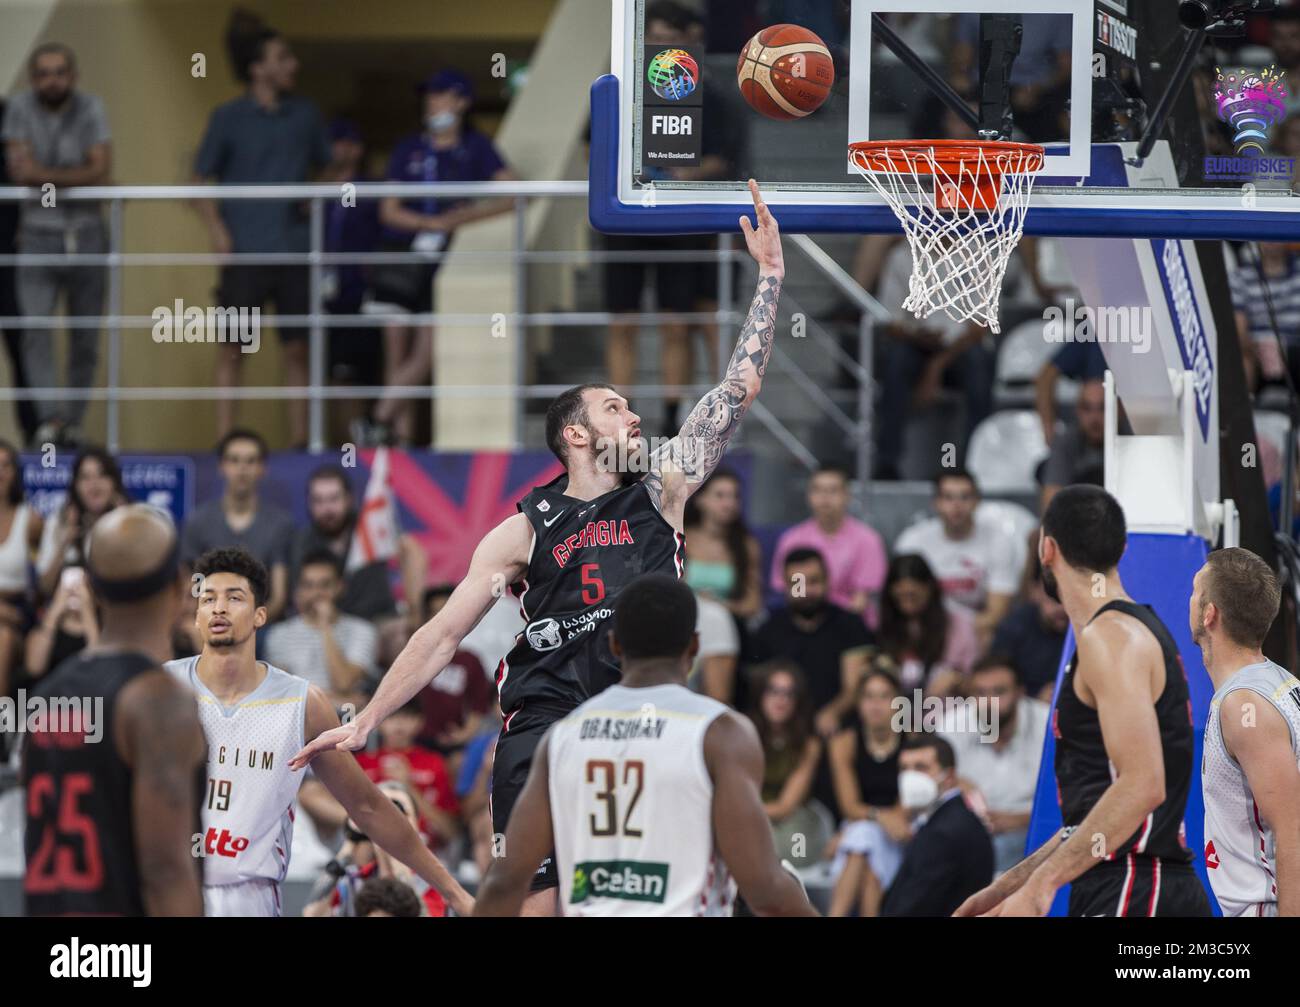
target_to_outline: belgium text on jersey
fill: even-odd
[[[103,697],[78,697],[58,696],[47,699],[41,696],[28,696],[25,689],[19,688],[15,697],[0,696],[0,733],[32,733],[31,744],[48,748],[68,748],[86,744],[98,743],[103,738]]]
[[[151,982],[151,944],[82,944],[75,936],[68,944],[56,944],[51,947],[50,975],[54,978],[84,979],[89,978],[130,978],[134,987],[148,987]]]

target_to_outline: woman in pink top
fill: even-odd
[[[889,567],[881,597],[881,613],[878,637],[881,650],[894,660],[901,672],[901,685],[906,692],[919,687],[933,695],[948,695],[955,692],[976,658],[978,646],[972,617],[944,603],[941,588],[927,562],[920,555],[904,554],[894,558]]]

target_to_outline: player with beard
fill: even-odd
[[[195,657],[168,662],[165,669],[193,690],[208,743],[208,777],[203,809],[203,829],[204,899],[207,916],[280,916],[280,887],[287,873],[294,822],[293,804],[303,777],[290,766],[290,758],[308,738],[337,727],[340,721],[321,689],[255,658],[255,633],[267,620],[268,571],[242,548],[206,552],[194,565],[198,598],[196,622],[204,650]],[[459,914],[468,915],[473,901],[423,843],[413,827],[368,778],[350,752],[330,751],[316,759],[314,773],[366,835],[438,890]]]
[[[1209,903],[1186,846],[1183,820],[1193,769],[1193,735],[1188,688],[1179,652],[1166,627],[1148,606],[1138,604],[1126,593],[1116,568],[1126,546],[1126,523],[1120,504],[1100,487],[1077,485],[1060,490],[1044,513],[1038,548],[1045,590],[1065,605],[1078,645],[1065,671],[1053,717],[1056,774],[1064,829],[1036,852],[959,907],[956,915],[1045,915],[1061,885],[1071,883],[1069,913],[1074,916],[1209,916]]]
[[[620,679],[619,663],[608,647],[613,607],[621,590],[640,574],[655,572],[681,576],[683,561],[683,513],[686,500],[713,471],[760,388],[770,357],[784,269],[778,225],[750,180],[757,226],[739,218],[749,252],[759,266],[758,286],[724,377],[693,409],[677,437],[648,449],[640,434],[640,420],[624,397],[607,385],[581,385],[561,394],[547,410],[547,442],[567,470],[551,483],[534,489],[518,503],[520,513],[502,522],[479,543],[467,573],[442,610],[414,635],[363,712],[351,723],[318,737],[293,760],[300,767],[321,751],[361,749],[377,724],[428,684],[449,663],[461,641],[495,603],[508,584],[518,597],[526,626],[496,673],[504,721],[493,764],[490,805],[495,833],[503,835],[512,808],[527,779],[533,753],[549,726]],[[535,877],[524,915],[555,915],[557,877],[553,858],[548,857]]]

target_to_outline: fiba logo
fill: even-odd
[[[1240,69],[1225,76],[1223,70],[1217,70],[1217,79],[1214,94],[1219,118],[1232,128],[1235,151],[1238,156],[1259,156],[1263,154],[1269,128],[1285,115],[1287,93],[1281,79],[1285,72],[1279,73],[1271,66],[1258,72],[1248,69]]]
[[[680,49],[668,49],[658,53],[650,60],[647,73],[647,79],[654,92],[660,99],[674,101],[683,99],[693,93],[696,88],[699,77],[699,69],[696,60],[688,53]]]
[[[526,627],[525,634],[529,645],[535,650],[541,652],[553,650],[559,647],[562,641],[560,628],[558,622],[552,618],[547,618],[530,624]]]

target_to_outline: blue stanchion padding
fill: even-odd
[[[1189,686],[1195,742],[1191,784],[1184,817],[1188,847],[1192,853],[1192,865],[1204,884],[1215,915],[1221,915],[1206,876],[1203,833],[1204,811],[1200,772],[1204,731],[1214,687],[1203,665],[1199,648],[1191,639],[1188,610],[1193,578],[1205,561],[1208,551],[1205,541],[1197,535],[1177,536],[1134,533],[1129,535],[1127,549],[1118,569],[1126,590],[1135,601],[1151,606],[1167,627],[1178,647]],[[1067,634],[1052,701],[1052,714],[1044,742],[1042,759],[1025,852],[1036,850],[1058,832],[1062,824],[1054,770],[1054,738],[1051,727],[1065,669],[1074,652],[1075,642],[1072,629]],[[1057,894],[1050,915],[1065,916],[1070,886],[1064,886]]]
[[[705,234],[738,233],[738,218],[745,210],[744,204],[627,204],[619,200],[619,125],[622,112],[619,80],[606,74],[592,83],[589,170],[589,221],[595,230],[609,234]],[[1222,239],[1293,241],[1300,238],[1300,212],[1282,212],[1234,207],[1227,212],[1177,207],[1142,207],[1134,205],[1118,210],[1107,207],[1030,206],[1025,219],[1025,235],[1103,237]],[[784,204],[773,201],[771,208],[785,233],[898,233],[901,228],[889,207],[883,204]],[[1125,184],[1125,177],[1114,170],[1118,147],[1110,147],[1111,154],[1094,152],[1093,167],[1101,169],[1096,179],[1089,178],[1085,184]],[[1045,180],[1073,184],[1076,180]]]

